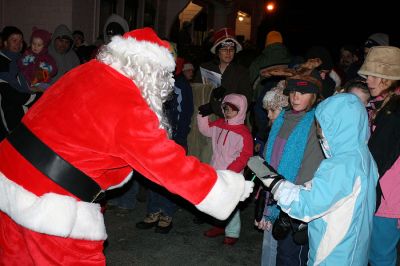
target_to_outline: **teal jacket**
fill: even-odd
[[[330,149],[331,157],[322,161],[313,178],[305,187],[296,185],[285,180],[276,190],[274,196],[281,208],[292,217],[309,223],[309,265],[367,265],[369,244],[372,227],[372,220],[375,208],[375,189],[378,178],[377,168],[367,146],[369,134],[367,113],[361,101],[355,95],[343,93],[328,98],[317,106],[316,117],[321,127]]]

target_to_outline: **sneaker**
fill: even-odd
[[[225,231],[225,229],[220,227],[214,227],[210,229],[205,232],[204,231],[204,236],[213,238],[214,237],[221,236],[219,235],[224,235]]]
[[[238,240],[238,238],[229,237],[225,236],[223,242],[223,244],[228,245],[234,245]]]
[[[164,234],[170,233],[169,232],[172,228],[172,217],[161,215],[157,225],[154,232]]]
[[[136,228],[141,229],[149,229],[157,225],[158,221],[160,220],[161,212],[156,212],[158,213],[153,213],[147,214],[143,221],[136,223]]]

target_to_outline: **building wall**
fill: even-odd
[[[57,25],[62,23],[71,28],[72,24],[72,0],[2,0],[2,12],[0,20],[0,27],[11,25],[18,27],[23,32],[25,41],[29,41],[33,26],[45,29],[51,32],[54,30]]]

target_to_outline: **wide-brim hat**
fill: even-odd
[[[400,49],[396,47],[392,46],[375,46],[370,48],[365,60],[358,73],[361,77],[372,76],[382,78],[390,80],[400,80]]]
[[[235,36],[233,29],[229,28],[223,28],[214,33],[214,38],[213,36],[214,43],[212,48],[210,49],[211,53],[215,54],[217,52],[215,51],[217,46],[226,41],[231,41],[235,43],[236,47],[235,51],[236,53],[242,50],[242,47],[240,43],[236,40],[234,36]]]

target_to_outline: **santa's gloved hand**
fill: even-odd
[[[254,156],[249,159],[247,165],[259,179],[263,182],[264,186],[265,186],[272,191],[274,191],[274,187],[282,180],[284,179],[282,176],[277,173],[275,169],[267,163],[264,159],[259,156]]]
[[[254,187],[254,182],[250,181],[245,181],[245,184],[243,192],[240,198],[240,201],[244,201],[245,199],[249,197],[249,196],[252,192]]]
[[[203,117],[213,114],[211,113],[215,113],[213,111],[210,103],[206,103],[208,104],[204,104],[198,107],[199,114],[203,116]]]

